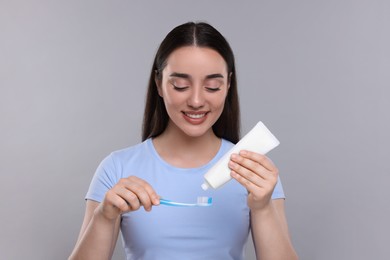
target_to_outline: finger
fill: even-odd
[[[276,183],[274,181],[270,181],[262,179],[259,178],[260,181],[255,182],[251,181],[234,171],[231,171],[231,176],[247,189],[248,193],[248,194],[252,194],[254,198],[257,198],[270,197],[274,189]]]
[[[240,183],[245,184],[246,182],[244,181],[249,181],[257,186],[261,186],[262,181],[264,181],[264,179],[262,175],[257,173],[253,170],[251,170],[243,166],[239,163],[235,161],[231,160],[230,162],[229,160],[229,167],[232,171],[233,174],[238,175],[236,179],[240,181]],[[241,161],[245,159],[243,158],[235,158],[235,156],[231,156],[236,159],[234,160]],[[258,169],[262,166],[258,165]]]
[[[243,157],[243,156],[236,154],[232,154],[231,159],[232,162],[237,164],[239,165],[233,165],[235,166],[234,170],[235,170],[240,174],[242,174],[247,177],[247,178],[251,176],[253,177],[260,177],[264,179],[268,179],[271,172],[259,163],[258,162],[253,160],[253,159]],[[249,172],[246,172],[245,169],[249,170]],[[256,175],[252,176],[252,173]],[[238,166],[242,166],[242,168],[240,167]]]
[[[237,181],[243,186],[247,189],[248,193],[249,193],[257,189],[262,186],[257,186],[259,185],[258,184],[262,185],[260,181],[254,182],[249,180],[241,175],[235,171],[232,170],[231,173],[232,178],[233,178]]]
[[[124,200],[128,207],[126,211],[132,211],[140,209],[141,203],[136,193],[126,187],[122,186],[120,186],[115,189],[116,194],[123,200]],[[121,209],[125,208],[123,205]]]
[[[158,205],[159,203],[159,197],[149,183],[135,176],[131,176],[129,177],[121,180],[122,185],[127,189],[135,194],[141,205],[144,206],[145,210],[150,211],[153,204],[154,205]]]
[[[264,155],[246,150],[241,150],[243,151],[240,151],[239,155],[243,157],[251,160],[256,162],[261,165],[266,169],[272,172],[277,172],[277,169],[275,165],[272,161],[271,159]]]
[[[147,182],[139,178],[135,177],[135,178],[139,179],[137,181],[143,188],[147,193],[148,196],[150,200],[153,205],[159,205],[160,201],[159,200],[160,196],[156,193],[152,186]]]
[[[132,185],[131,189],[136,193],[142,204],[143,206],[144,204],[145,209],[151,209],[152,204],[153,205],[159,205],[160,203],[160,196],[158,196],[156,192],[151,185],[147,182],[137,177],[133,176],[132,176],[128,178],[128,180]]]
[[[121,213],[130,211],[131,209],[129,204],[122,196],[118,195],[118,190],[117,192],[118,187],[114,188],[108,191],[107,191],[103,204],[107,206],[104,207],[104,212],[111,211],[113,207],[114,208],[120,212],[117,213],[121,214]],[[107,207],[108,205],[108,209]]]
[[[152,206],[152,199],[149,194],[146,190],[145,187],[137,183],[138,184],[132,184],[131,189],[132,192],[136,195],[139,202],[145,209],[146,211],[150,211]]]

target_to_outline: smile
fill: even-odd
[[[189,117],[194,119],[198,119],[204,117],[206,114],[207,113],[197,114],[184,113],[185,115]]]

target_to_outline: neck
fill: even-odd
[[[209,162],[218,152],[221,144],[221,140],[214,133],[211,128],[203,135],[195,137],[189,136],[182,132],[169,127],[160,135],[152,140],[156,150],[161,157],[170,164],[182,168],[190,168],[199,167]]]

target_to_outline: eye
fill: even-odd
[[[211,92],[216,92],[222,89],[218,88],[210,88],[206,87],[207,90]]]
[[[209,80],[205,83],[205,87],[208,91],[212,92],[216,92],[220,90],[221,90],[221,86],[223,83],[221,81],[213,79],[214,80]]]
[[[174,90],[179,91],[181,92],[186,90],[187,88],[188,90],[188,86],[177,86],[173,83],[171,83],[174,89]]]
[[[189,88],[190,82],[189,84],[188,80],[180,78],[175,78],[170,81],[170,84],[173,86],[174,90],[181,91],[183,91]]]

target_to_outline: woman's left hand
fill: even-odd
[[[267,207],[270,203],[272,194],[278,179],[278,170],[271,160],[264,155],[242,149],[239,154],[232,154],[231,159],[229,162],[229,167],[231,170],[231,176],[244,186],[248,191],[248,206],[252,211],[261,210]]]

